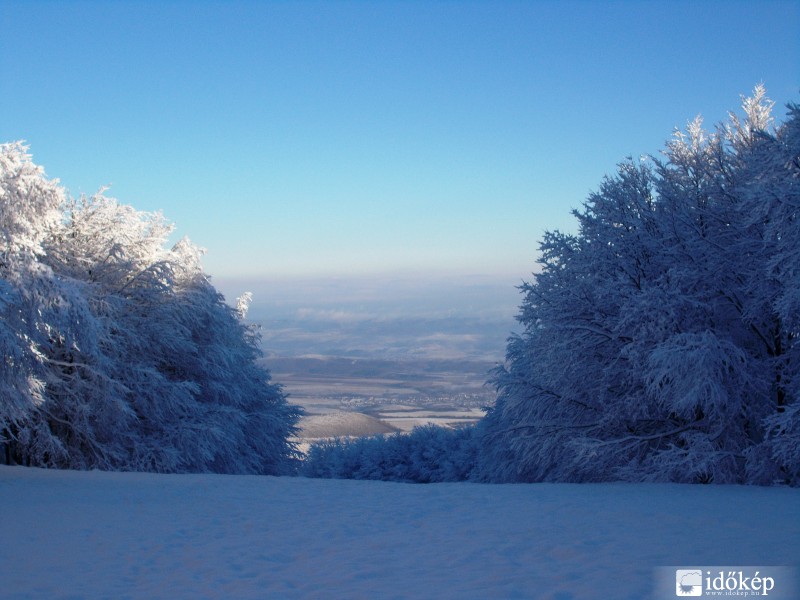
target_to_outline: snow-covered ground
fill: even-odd
[[[4,598],[226,598],[235,599],[260,598],[455,598],[634,599],[670,597],[655,593],[657,582],[661,567],[711,565],[797,565],[800,555],[800,493],[799,489],[643,484],[555,485],[408,484],[292,478],[50,471],[0,466],[0,596]]]

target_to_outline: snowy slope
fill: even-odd
[[[653,598],[655,568],[668,565],[796,565],[800,556],[800,489],[642,484],[554,485],[407,484],[287,478],[48,471],[0,466],[0,595],[4,598],[504,598]]]

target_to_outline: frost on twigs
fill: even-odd
[[[143,213],[106,196],[104,191],[74,201],[36,165],[22,144],[0,145],[0,351],[5,366],[0,372],[0,461],[51,467],[115,469],[168,472],[282,473],[293,468],[297,452],[289,439],[299,416],[265,370],[255,363],[259,355],[257,336],[240,322],[240,311],[229,307],[205,276],[200,261],[203,251],[185,238],[170,248],[166,243],[174,227],[159,213]]]
[[[699,118],[671,139],[659,159],[623,163],[575,213],[579,226],[577,235],[549,231],[541,245],[541,272],[524,285],[520,319],[525,331],[508,343],[506,367],[495,372],[499,400],[483,423],[479,464],[473,475],[482,480],[601,481],[615,479],[800,485],[800,243],[800,108],[791,104],[785,122],[775,125],[773,106],[761,85],[743,103],[743,116],[732,115],[728,123],[706,133]]]
[[[236,299],[236,312],[240,320],[245,320],[253,295],[251,292],[246,292]]]

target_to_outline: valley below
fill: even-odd
[[[289,402],[302,407],[306,413],[301,422],[301,443],[335,437],[353,437],[408,432],[416,426],[430,423],[446,427],[458,427],[476,422],[495,401],[495,390],[489,381],[493,370],[502,364],[507,338],[517,330],[513,316],[519,292],[507,277],[446,277],[440,278],[375,276],[362,278],[226,283],[226,296],[234,299],[244,288],[254,291],[254,301],[248,313],[248,321],[257,328],[264,356],[261,361],[288,396]]]
[[[457,427],[473,423],[484,415],[486,407],[494,403],[494,389],[485,383],[496,363],[474,360],[443,360],[431,359],[405,360],[355,358],[320,356],[288,357],[270,356],[262,361],[271,372],[275,381],[283,385],[291,403],[302,406],[306,413],[300,424],[302,442],[335,437],[353,437],[411,431],[414,427],[430,423],[446,427]]]

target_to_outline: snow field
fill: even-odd
[[[267,477],[50,471],[17,467],[0,467],[0,583],[4,599],[46,598],[186,598],[276,599],[285,598],[445,598],[640,599],[652,597],[656,568],[669,565],[793,565],[800,554],[800,493],[799,489],[659,484],[560,484],[484,485],[463,483],[420,485],[376,482]]]

